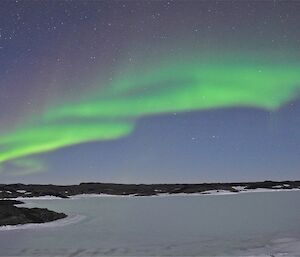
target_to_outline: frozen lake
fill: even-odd
[[[72,199],[62,199],[46,200],[30,199],[26,200],[26,207],[44,207],[69,214],[68,218],[60,221],[41,225],[28,225],[0,230],[0,256],[7,256],[272,256],[300,256],[300,191],[268,192],[222,195],[137,197],[79,197]]]

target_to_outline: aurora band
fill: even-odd
[[[97,91],[88,92],[84,100],[76,99],[50,107],[38,117],[35,117],[25,124],[19,124],[18,128],[8,133],[0,135],[0,164],[33,155],[46,152],[73,145],[87,142],[117,139],[130,134],[134,129],[136,121],[143,116],[165,113],[180,112],[233,107],[251,107],[263,109],[269,111],[275,111],[285,104],[298,98],[300,90],[300,61],[289,60],[285,61],[279,58],[268,59],[261,56],[250,58],[244,58],[237,60],[231,58],[214,61],[206,59],[201,61],[162,62],[129,70],[116,78],[106,86],[101,85]]]

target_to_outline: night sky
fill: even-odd
[[[1,0],[0,6],[0,183],[51,183],[66,184],[90,181],[133,183],[194,183],[224,181],[291,180],[300,179],[300,2],[296,1],[79,1],[11,1]]]

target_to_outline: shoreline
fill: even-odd
[[[237,192],[224,191],[216,192],[212,192],[190,193],[175,193],[173,194],[165,193],[153,195],[143,195],[145,196],[131,194],[125,195],[103,194],[83,194],[73,195],[67,198],[63,198],[49,195],[37,197],[26,197],[8,198],[2,199],[5,200],[46,200],[73,200],[85,198],[134,198],[155,197],[153,198],[160,197],[165,197],[188,196],[216,196],[235,195],[253,193],[259,193],[282,192],[291,192],[300,191],[300,188],[296,188],[292,189],[263,189],[245,190]]]
[[[294,192],[299,191],[300,193],[300,188],[296,188],[294,189],[263,189],[247,190],[236,192],[227,192],[193,193],[164,194],[160,194],[149,196],[121,195],[95,194],[83,194],[75,195],[66,199],[58,197],[52,196],[48,196],[19,198],[0,200],[0,201],[19,201],[15,204],[25,205],[29,203],[25,200],[39,200],[43,201],[54,200],[75,200],[93,198],[134,198],[149,197],[153,198],[168,197],[188,197],[211,196],[229,196],[242,194],[255,193],[263,193],[286,192]],[[85,219],[85,216],[79,215],[72,215],[70,216],[63,213],[61,214],[67,215],[61,218],[41,223],[31,223],[8,225],[0,225],[0,231],[7,231],[23,229],[32,229],[54,227],[61,226],[65,226],[70,224],[77,223]],[[24,200],[26,202],[20,202],[20,200]],[[40,208],[34,208],[37,209],[42,209]],[[30,209],[29,207],[25,209]]]
[[[299,238],[297,237],[282,235],[278,235],[278,237],[272,237],[266,246],[254,246],[250,248],[241,249],[236,251],[236,256],[240,256],[245,255],[249,256],[277,256],[290,255],[294,256],[295,253],[299,253]],[[62,230],[66,226],[74,224],[80,224],[84,217],[76,217],[75,211],[72,216],[72,214],[67,218],[59,220],[52,222],[40,224],[32,224],[20,225],[12,226],[0,227],[0,232],[4,236],[12,234],[15,232],[9,232],[9,231],[28,230],[28,232],[36,230],[50,229],[54,230],[56,226],[57,227],[63,227]],[[300,191],[300,190],[287,190],[289,189],[281,190],[262,190],[252,190],[240,192],[241,194],[254,193],[264,193],[285,192]],[[86,200],[81,198],[96,197],[108,197],[113,198],[126,197],[127,199],[132,196],[90,195],[79,196],[82,201]],[[160,197],[173,196],[182,196],[182,200],[185,197],[193,196],[195,197],[200,195],[198,194],[173,194],[169,195],[164,195]],[[239,193],[222,194],[222,192],[218,193],[206,194],[203,195],[239,195]],[[60,200],[60,206],[64,206],[61,198],[52,198],[52,200]],[[39,201],[31,201],[35,206],[39,206]],[[51,200],[50,198],[41,198],[38,200],[45,201]],[[80,206],[80,203],[74,202],[74,206]],[[29,197],[27,204],[31,202]],[[256,197],[260,198],[260,194]],[[140,202],[144,201],[140,198]],[[73,200],[73,198],[69,198],[71,199],[66,200]],[[298,194],[297,192],[292,195]],[[34,205],[28,205],[29,207]],[[167,202],[169,201],[165,198]],[[267,252],[271,254],[268,255]],[[234,197],[238,198],[239,196]]]
[[[41,224],[50,222],[62,219],[67,217],[67,215],[63,213],[59,213],[45,208],[36,208],[38,207],[31,208],[15,206],[25,203],[18,200],[9,200],[0,200],[0,227],[11,225],[12,226],[18,225],[33,224]]]
[[[99,194],[83,194],[75,195],[69,198],[70,199],[92,198],[103,197],[115,197],[128,198],[126,197],[134,198],[155,197],[153,198],[160,197],[166,197],[187,196],[217,196],[234,195],[252,193],[258,193],[279,192],[283,192],[300,191],[300,187],[298,190],[298,188],[296,189],[284,189],[274,190],[270,189],[270,190],[266,189],[258,190],[251,190],[235,192],[225,191],[227,192],[217,192],[209,193],[205,192],[199,193],[182,193],[168,194],[168,193],[152,195],[147,195],[143,196],[137,195],[119,195]],[[50,200],[60,199],[62,198],[47,198]],[[23,198],[21,199],[25,199],[27,198]]]
[[[121,184],[99,183],[82,183],[78,185],[63,186],[51,185],[32,185],[18,184],[0,185],[0,226],[25,224],[34,223],[46,223],[67,217],[65,213],[59,213],[47,209],[18,207],[14,204],[20,204],[20,200],[24,201],[29,200],[40,200],[69,199],[73,200],[94,197],[148,197],[195,196],[209,196],[232,195],[250,193],[300,191],[300,181],[283,181],[279,182],[273,181],[264,181],[262,182],[222,183],[186,184]]]
[[[200,194],[200,195],[216,193],[224,193],[228,194],[235,193],[240,193],[256,191],[265,191],[296,190],[300,189],[300,181],[265,181],[261,182],[251,182],[229,183],[213,183],[191,184],[125,184],[103,183],[81,183],[77,185],[67,185],[63,186],[50,184],[46,185],[32,184],[28,185],[24,184],[0,184],[0,199],[20,199],[42,197],[70,198],[75,196],[84,194],[93,195],[130,196],[156,196],[167,195],[190,194]]]
[[[26,229],[39,229],[46,228],[59,227],[66,226],[68,225],[77,223],[85,219],[85,216],[81,215],[77,214],[79,215],[74,215],[68,216],[64,218],[59,219],[43,223],[31,223],[12,225],[6,225],[0,226],[0,232],[3,231],[21,230]]]

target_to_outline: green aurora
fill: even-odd
[[[158,114],[235,107],[248,107],[259,108],[269,111],[275,111],[285,104],[296,99],[300,90],[300,78],[299,63],[292,61],[283,61],[279,58],[275,61],[266,60],[262,57],[234,61],[230,59],[215,62],[210,60],[194,61],[181,61],[179,65],[172,61],[149,66],[130,70],[117,77],[105,87],[99,85],[99,90],[95,92],[88,92],[89,96],[83,99],[75,100],[48,107],[46,111],[38,117],[31,117],[26,124],[19,124],[18,128],[8,133],[0,135],[0,163],[13,162],[23,160],[29,156],[46,152],[73,145],[87,142],[118,139],[131,133],[134,129],[136,121],[141,117]],[[25,162],[27,167],[30,162]]]

